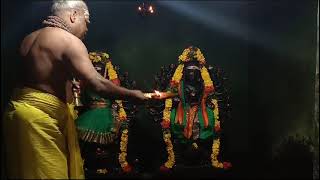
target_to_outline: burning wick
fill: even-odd
[[[144,96],[148,98],[159,99],[163,99],[170,98],[174,97],[178,95],[178,93],[164,92],[160,92],[155,90],[154,93],[144,93]]]
[[[161,93],[160,92],[155,90],[154,93],[144,93],[144,96],[150,98],[157,97],[161,97]]]
[[[160,92],[155,90],[155,92],[156,96],[157,96],[161,97],[161,93]]]

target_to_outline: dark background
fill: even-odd
[[[314,125],[314,88],[316,63],[317,1],[313,0],[305,1],[261,1],[255,0],[183,1],[147,1],[155,6],[155,16],[142,17],[137,14],[137,6],[143,1],[102,1],[94,0],[87,2],[90,12],[91,21],[85,43],[89,51],[106,50],[111,56],[114,65],[119,65],[122,71],[129,71],[130,78],[136,80],[139,87],[145,91],[151,91],[154,75],[159,71],[161,66],[176,63],[184,48],[193,45],[200,48],[209,64],[221,67],[227,74],[231,88],[232,108],[232,120],[225,125],[228,151],[237,166],[244,166],[250,169],[254,166],[262,167],[267,166],[265,162],[271,158],[273,150],[286,137],[295,135],[311,137],[315,136]],[[49,13],[50,1],[33,1],[3,0],[1,4],[1,106],[2,113],[11,94],[19,67],[19,58],[17,51],[19,44],[24,36],[40,27],[42,21]],[[153,123],[142,107],[135,125],[135,134],[132,138],[132,142],[139,148],[135,150],[138,156],[143,156],[147,164],[157,160],[160,150],[161,133],[158,124]],[[257,176],[263,176],[258,170]]]

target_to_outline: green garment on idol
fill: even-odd
[[[90,108],[79,116],[76,121],[76,125],[79,132],[79,135],[82,140],[89,142],[96,142],[102,144],[107,144],[111,142],[116,138],[116,133],[118,128],[118,122],[113,115],[113,111],[111,107],[111,101],[107,99],[103,98],[97,94],[89,90],[84,90],[81,99],[82,103],[87,106],[95,102],[103,102],[107,103],[107,107]]]
[[[215,122],[214,115],[211,109],[207,107],[207,111],[208,115],[209,123],[207,128],[204,127],[204,124],[202,114],[202,110],[200,106],[197,113],[200,125],[200,134],[199,139],[204,140],[208,140],[206,139],[214,137],[214,124]],[[184,113],[184,117],[183,120],[182,125],[175,123],[176,111],[176,109],[172,109],[170,117],[171,125],[171,130],[173,133],[174,137],[181,140],[181,142],[187,142],[188,140],[183,134],[186,123],[187,122],[186,113]],[[192,140],[192,138],[189,139]]]
[[[186,110],[190,108],[190,105],[185,102],[184,92],[183,90],[182,96],[181,98],[184,111],[183,120],[182,125],[175,123],[175,120],[177,111],[176,107],[171,110],[170,118],[171,124],[171,130],[173,134],[177,139],[181,140],[182,144],[187,142],[192,141],[192,138],[188,139],[184,136],[183,132],[187,122],[186,111]],[[200,125],[200,134],[199,139],[203,140],[207,140],[209,138],[213,138],[215,134],[214,133],[214,128],[215,120],[213,110],[207,107],[206,108],[209,122],[207,127],[204,127],[204,122],[202,112],[202,108],[203,107],[199,106],[197,114],[198,114],[198,117]],[[181,84],[181,89],[184,89],[184,82],[182,79]]]

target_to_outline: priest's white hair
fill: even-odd
[[[51,11],[53,15],[57,15],[62,12],[65,11],[69,11],[73,9],[80,9],[84,10],[85,14],[85,16],[89,17],[89,12],[88,8],[86,4],[83,0],[53,0],[52,6],[51,7]]]

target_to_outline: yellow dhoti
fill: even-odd
[[[6,169],[8,178],[52,179],[66,179],[70,178],[75,179],[84,179],[83,163],[81,156],[74,124],[74,117],[73,110],[66,104],[53,95],[29,88],[23,88],[15,91],[8,108],[4,115],[3,124],[5,154],[6,162]]]

